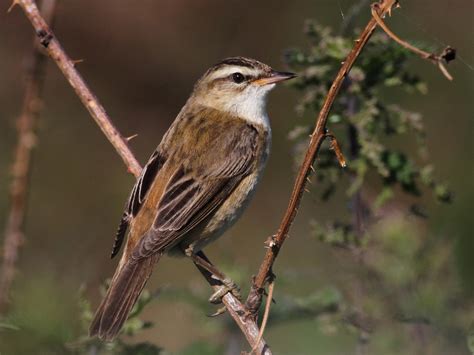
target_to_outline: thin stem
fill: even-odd
[[[2,270],[0,277],[0,311],[6,311],[11,287],[14,279],[19,250],[24,238],[23,230],[27,206],[29,177],[31,168],[33,150],[37,142],[37,137],[35,131],[42,107],[42,91],[47,61],[39,46],[34,45],[31,55],[26,81],[25,93],[22,106],[22,110],[16,121],[18,135],[17,144],[14,155],[12,170],[12,179],[10,187],[10,208],[4,235]],[[56,6],[56,0],[44,0],[41,7],[45,18],[52,23]],[[32,43],[36,44],[36,40]]]
[[[56,63],[84,105],[123,160],[129,171],[137,177],[140,173],[142,168],[128,146],[126,139],[122,137],[112,123],[105,110],[74,67],[74,63],[65,52],[56,38],[45,20],[38,11],[35,1],[31,0],[14,0],[12,6],[16,5],[20,5],[30,21],[34,28],[42,46],[44,47],[47,53]],[[242,331],[247,339],[251,347],[257,344],[259,353],[268,355],[272,353],[262,338],[258,343],[257,339],[259,333],[259,329],[256,323],[251,317],[247,317],[246,307],[231,293],[227,293],[223,298],[223,302],[231,316]],[[208,279],[211,286],[215,286],[215,279]]]
[[[266,355],[271,355],[271,351],[262,336],[261,331],[251,317],[248,317],[248,312],[239,300],[229,292],[222,299],[222,301],[226,307],[227,310],[234,319],[240,319],[237,323],[242,332],[245,336],[251,347],[255,351],[259,354]],[[204,267],[195,262],[195,265],[208,282],[216,291],[220,288],[221,284],[218,280],[215,279],[209,269],[209,268]],[[210,261],[204,253],[200,250],[196,255],[211,265],[211,268],[216,268]],[[224,275],[218,270],[216,273],[221,277]],[[262,323],[262,329],[264,329],[264,325]]]
[[[267,301],[265,307],[264,314],[261,325],[259,334],[257,340],[257,344],[259,343],[262,338],[265,331],[269,316],[271,305],[273,298],[274,285],[275,285],[274,281],[273,281],[269,284],[268,289],[269,289],[267,297]],[[252,350],[251,353],[254,354],[258,354],[256,345]]]
[[[297,209],[300,204],[307,180],[307,178],[311,172],[314,160],[326,135],[326,126],[328,115],[344,80],[377,26],[377,22],[373,17],[368,23],[355,43],[353,48],[346,58],[331,86],[316,121],[316,125],[314,130],[303,162],[298,173],[290,199],[289,203],[276,235],[273,239],[272,247],[268,248],[258,272],[255,278],[246,302],[246,306],[252,314],[256,315],[261,303],[264,288],[272,272],[272,267],[281,248],[297,213]],[[397,2],[396,0],[381,0],[378,4],[380,14],[382,16],[391,11]]]
[[[413,52],[419,56],[424,59],[429,60],[436,64],[440,70],[447,79],[451,81],[454,79],[450,74],[446,68],[443,63],[444,60],[443,55],[438,55],[424,51],[399,38],[396,34],[389,29],[382,19],[383,16],[379,15],[379,4],[374,4],[371,11],[373,17],[376,21],[379,26],[383,29],[386,34],[396,42],[405,48]],[[450,48],[451,52],[454,49]]]
[[[75,68],[75,64],[66,53],[45,20],[40,14],[34,0],[15,0],[14,4],[17,4],[21,6],[35,30],[37,36],[48,55],[53,59],[95,121],[119,154],[130,172],[137,178],[141,171],[141,166],[130,150],[127,142],[113,125],[111,120],[104,108]]]

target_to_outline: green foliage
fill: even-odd
[[[68,301],[72,295],[57,286],[57,282],[51,275],[38,272],[33,279],[26,281],[20,280],[12,296],[15,301],[4,318],[0,320],[0,353],[5,354],[36,354],[38,348],[49,354],[65,354],[67,350],[64,344],[73,336],[74,330],[71,326],[75,320],[75,314],[73,306]]]
[[[421,95],[427,93],[427,87],[418,76],[410,71],[409,61],[411,54],[382,33],[375,33],[361,54],[345,81],[328,118],[328,129],[338,140],[349,167],[341,169],[331,148],[323,146],[318,155],[312,180],[316,180],[312,191],[320,191],[320,198],[325,201],[333,197],[344,183],[348,186],[345,192],[349,207],[349,217],[323,223],[311,222],[313,234],[320,241],[334,247],[334,253],[340,253],[351,267],[347,274],[354,273],[352,281],[332,290],[338,296],[333,308],[325,308],[315,303],[313,294],[297,302],[276,306],[281,311],[277,319],[305,314],[316,318],[322,327],[332,332],[351,327],[359,336],[359,341],[366,344],[369,335],[377,331],[380,337],[384,328],[394,329],[402,324],[417,328],[434,324],[447,333],[459,332],[467,318],[455,312],[469,305],[463,301],[448,254],[451,244],[443,240],[423,237],[421,223],[410,216],[427,216],[419,201],[427,192],[438,201],[444,203],[451,201],[451,193],[445,185],[437,181],[425,147],[425,130],[421,114],[407,110],[396,104],[396,96],[405,93]],[[286,54],[286,60],[291,69],[301,74],[291,85],[303,94],[295,110],[300,114],[318,112],[342,62],[353,46],[353,39],[349,36],[334,35],[330,29],[309,20],[304,29],[310,45],[305,50],[291,49]],[[306,124],[295,127],[287,136],[294,142],[295,164],[300,166],[315,121],[311,120]],[[396,345],[387,340],[375,353],[412,353],[416,347],[412,344],[402,346],[398,338]],[[392,203],[399,195],[412,202],[404,214]],[[467,341],[472,345],[472,334]],[[443,282],[443,291],[438,287]]]
[[[20,328],[12,324],[0,322],[0,333],[3,330],[19,330]]]
[[[468,347],[472,355],[473,353],[474,355],[474,323],[472,323],[469,330],[467,338]]]
[[[144,309],[155,297],[150,291],[145,289],[140,296],[123,327],[119,336],[112,342],[107,343],[95,338],[88,337],[88,329],[92,321],[94,315],[90,303],[84,295],[84,289],[80,290],[79,307],[81,326],[81,330],[84,335],[80,336],[77,340],[68,344],[68,346],[74,353],[83,354],[97,353],[102,354],[127,355],[157,355],[163,353],[161,348],[148,342],[134,343],[124,342],[123,336],[134,337],[144,330],[153,327],[153,323],[148,321],[143,321],[140,317]],[[108,282],[100,289],[103,296],[108,286]]]
[[[355,197],[367,183],[381,185],[378,195],[366,213],[373,214],[394,197],[399,190],[418,198],[428,188],[439,202],[450,202],[451,194],[447,187],[435,180],[433,166],[426,161],[425,136],[423,121],[420,114],[406,110],[393,103],[392,97],[399,91],[414,94],[423,94],[427,92],[427,88],[417,75],[411,72],[408,65],[410,53],[382,33],[375,33],[349,74],[336,100],[328,121],[328,126],[338,139],[349,161],[347,169],[341,170],[330,149],[323,147],[318,157],[316,176],[323,200],[331,198],[345,177],[349,175],[351,183],[347,191],[348,197]],[[354,44],[352,38],[335,35],[329,29],[309,20],[304,28],[310,44],[307,50],[293,49],[286,52],[286,60],[289,66],[301,75],[292,85],[303,93],[296,112],[317,112],[321,106],[340,66]],[[320,239],[325,239],[332,243],[355,243],[353,223],[336,221],[326,228],[318,227],[316,233]],[[299,163],[306,148],[313,121],[306,126],[297,126],[288,136],[295,142],[296,161]],[[402,147],[395,140],[406,142]],[[409,143],[411,136],[415,138],[413,143]],[[416,211],[418,206],[413,206],[412,211]]]

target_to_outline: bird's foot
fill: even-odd
[[[220,286],[218,286],[216,291],[210,296],[209,301],[210,303],[214,304],[218,304],[222,303],[222,298],[229,292],[230,292],[239,300],[241,300],[240,288],[237,285],[237,284],[230,279],[228,278],[224,278],[226,279],[219,279],[219,281],[223,284]],[[215,278],[215,275],[213,275],[213,278]]]

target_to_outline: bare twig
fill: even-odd
[[[17,4],[21,6],[31,23],[41,44],[47,53],[55,62],[95,121],[119,154],[130,172],[137,177],[141,171],[141,167],[137,160],[129,149],[127,142],[112,124],[111,120],[103,107],[75,68],[74,63],[66,53],[45,20],[40,14],[34,0],[15,0],[13,5]]]
[[[389,29],[382,19],[383,15],[381,16],[379,13],[380,9],[380,5],[376,3],[372,5],[371,10],[373,18],[375,19],[377,23],[385,32],[388,36],[405,48],[413,52],[422,58],[430,61],[437,65],[440,70],[443,74],[448,80],[453,80],[453,78],[443,64],[447,63],[455,57],[455,51],[453,48],[449,47],[443,50],[442,54],[438,55],[424,51],[399,38],[396,34]]]
[[[35,133],[36,124],[42,108],[41,96],[46,66],[46,58],[38,46],[34,45],[28,65],[29,64],[22,110],[17,119],[18,140],[14,155],[14,160],[12,168],[12,179],[10,189],[10,209],[5,229],[3,250],[2,271],[0,278],[0,311],[4,311],[7,307],[11,286],[13,282],[19,249],[23,240],[23,229],[27,205],[28,185],[32,154],[37,139]],[[53,21],[56,4],[56,0],[44,0],[41,7],[43,15],[49,22]]]
[[[347,166],[346,161],[343,154],[339,144],[336,138],[333,134],[327,132],[326,137],[330,139],[330,149],[334,151],[335,154],[339,164],[341,168],[345,168]]]
[[[270,282],[270,283],[268,287],[269,291],[268,290],[267,300],[261,325],[259,334],[257,340],[257,344],[259,344],[262,338],[266,328],[267,323],[269,316],[271,305],[273,298],[274,285],[275,285],[274,281]],[[251,354],[258,354],[257,350],[257,346],[254,346],[253,350],[252,348]]]
[[[318,116],[304,160],[298,173],[292,193],[287,208],[276,235],[272,239],[272,246],[268,248],[263,261],[255,278],[246,302],[247,309],[256,317],[257,312],[261,304],[265,286],[272,275],[272,267],[279,252],[283,244],[287,237],[288,232],[297,213],[297,209],[301,201],[307,180],[307,178],[311,172],[314,160],[326,135],[326,124],[328,115],[335,99],[341,87],[344,80],[348,74],[354,63],[377,26],[376,18],[372,18],[368,23],[355,43],[353,48],[346,58],[331,86]],[[397,4],[397,0],[382,0],[378,3],[379,15],[382,16],[391,11],[393,7]]]
[[[251,317],[248,317],[248,313],[242,303],[231,293],[228,293],[221,299],[227,310],[234,319],[239,319],[237,323],[242,332],[245,336],[253,351],[257,351],[257,354],[268,355],[272,354],[271,350],[262,338],[264,326],[263,322],[261,331]],[[222,284],[219,281],[215,279],[211,273],[207,269],[195,262],[196,266],[216,292]],[[198,254],[199,257],[211,265],[214,270],[215,267],[201,250]],[[224,278],[223,274],[217,271],[215,275]]]
[[[105,110],[74,67],[74,63],[65,52],[47,24],[45,20],[40,14],[34,1],[30,0],[14,0],[13,6],[17,4],[21,6],[34,28],[42,46],[43,46],[48,54],[56,63],[94,119],[108,139],[122,158],[129,171],[138,177],[142,168],[127,145],[127,139],[123,138],[113,125]],[[252,318],[248,317],[244,306],[232,293],[227,293],[223,298],[223,302],[231,316],[243,332],[252,348],[257,344],[257,349],[260,354],[270,355],[271,351],[263,339],[257,340],[259,333],[259,329],[256,323]],[[209,279],[211,286],[215,286]]]

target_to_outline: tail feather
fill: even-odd
[[[89,336],[97,336],[103,340],[110,341],[114,339],[119,332],[126,320],[132,308],[136,302],[153,270],[154,265],[159,259],[160,255],[154,255],[142,260],[128,262],[117,270],[113,278],[109,288],[95,315],[89,330]]]

